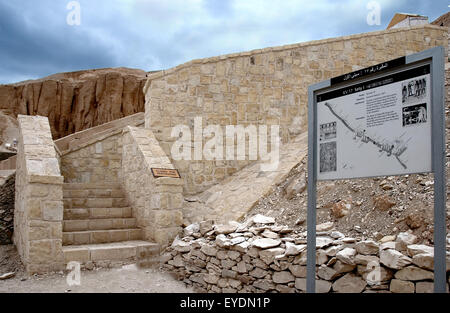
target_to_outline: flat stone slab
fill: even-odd
[[[264,238],[259,238],[261,239],[257,239],[252,242],[252,246],[254,246],[262,249],[266,249],[276,247],[280,245],[281,244],[281,240],[276,239]]]
[[[272,217],[265,216],[260,214],[256,214],[252,219],[253,223],[262,224],[273,224],[275,223],[275,219]]]
[[[63,246],[62,248],[64,259],[66,263],[73,261],[84,263],[91,261],[121,260],[134,259],[138,258],[138,253],[142,250],[148,250],[159,255],[159,245],[155,243],[144,241],[123,241],[125,242],[120,242],[101,244],[94,244],[74,246]]]
[[[14,277],[15,276],[15,272],[11,272],[7,273],[0,275],[0,280],[6,280]]]

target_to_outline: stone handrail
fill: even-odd
[[[166,177],[156,178],[152,175],[151,168],[159,168],[172,169],[174,168],[169,159],[159,145],[151,130],[129,126],[124,130],[123,137],[122,171],[123,175],[123,186],[128,198],[132,205],[134,211],[133,215],[137,220],[138,226],[144,230],[144,236],[146,240],[153,240],[163,246],[169,244],[181,230],[181,226],[183,219],[181,210],[183,205],[182,186],[184,182],[180,179]]]
[[[122,132],[123,128],[130,125],[133,126],[140,126],[144,124],[144,113],[141,112],[116,120],[94,127],[78,132],[55,141],[55,145],[58,151],[61,156],[66,154],[72,151],[77,150],[95,142],[103,138]]]

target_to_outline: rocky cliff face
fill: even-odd
[[[15,117],[19,114],[48,116],[54,140],[76,132],[136,113],[144,111],[145,98],[143,92],[143,88],[146,80],[147,72],[141,70],[121,68],[107,69],[91,70],[57,74],[34,81],[26,81],[9,85],[0,85],[0,112],[6,115]],[[5,125],[0,124],[0,132]]]
[[[450,27],[450,12],[447,12],[432,22],[431,23],[431,24],[440,26],[449,27]]]

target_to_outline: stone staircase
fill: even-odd
[[[82,263],[101,263],[118,261],[129,262],[137,262],[141,265],[149,266],[155,264],[159,255],[159,244],[143,241],[142,230],[137,227],[136,219],[132,217],[132,209],[129,205],[125,195],[119,184],[65,183],[63,187],[64,214],[63,221],[63,251],[65,262],[76,261]]]

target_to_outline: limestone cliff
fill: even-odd
[[[54,139],[60,138],[76,132],[136,113],[144,111],[144,100],[143,88],[146,81],[147,72],[141,70],[124,68],[114,68],[82,71],[56,74],[41,79],[0,86],[0,113],[14,117],[20,114],[48,116]],[[7,126],[1,123],[0,130]]]
[[[448,12],[442,15],[438,18],[432,22],[431,23],[431,24],[441,26],[449,27],[450,25],[450,12]]]

